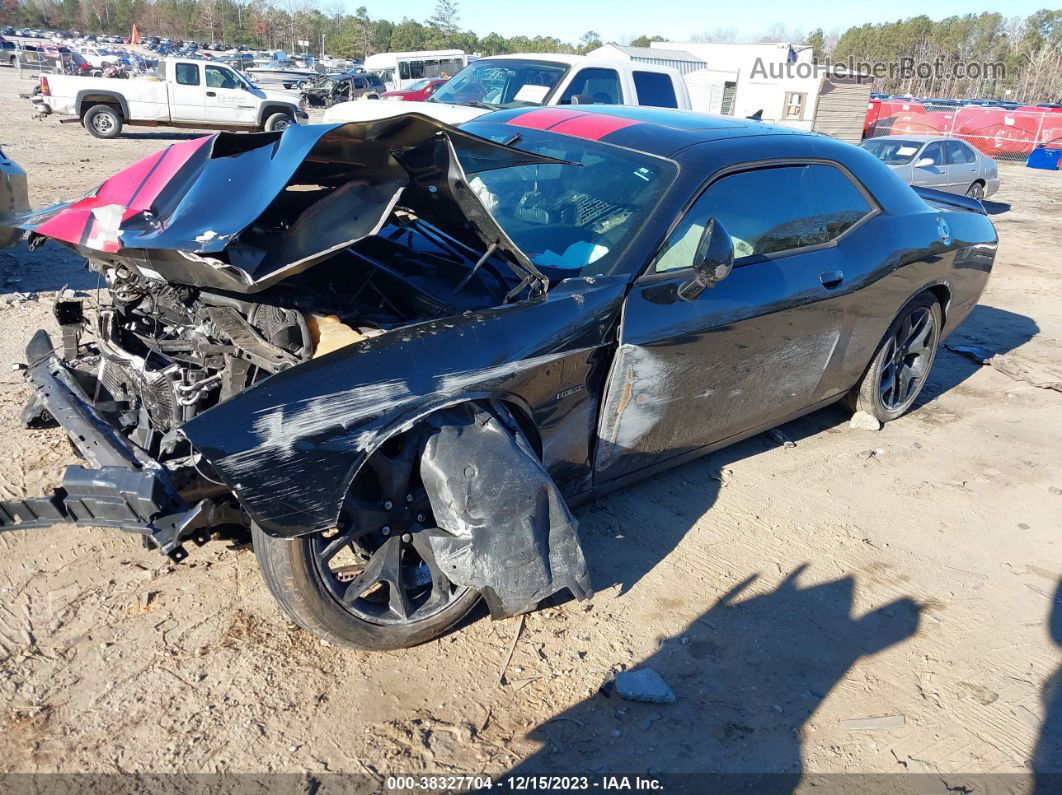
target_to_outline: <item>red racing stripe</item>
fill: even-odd
[[[140,211],[147,210],[177,172],[212,136],[205,136],[167,147],[133,164],[104,182],[94,196],[86,197],[50,218],[34,230],[39,234],[59,240],[112,252],[118,249],[118,240],[102,239],[95,235],[95,223],[92,213],[93,209],[110,205],[118,205],[124,208],[122,223]]]
[[[614,116],[596,114],[585,114],[562,122],[550,128],[550,131],[591,140],[599,140],[615,131],[642,123],[638,121]]]
[[[143,210],[149,209],[162,190],[173,177],[204,144],[213,138],[212,135],[203,137],[172,145],[165,151],[165,155],[153,172],[149,174],[138,192],[130,200],[129,206],[134,209]]]
[[[582,112],[558,108],[543,108],[523,114],[512,119],[508,123],[509,125],[535,129],[547,130],[554,125],[586,114]]]

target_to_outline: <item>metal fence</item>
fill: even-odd
[[[68,73],[72,71],[71,63],[69,57],[57,56],[51,56],[41,51],[31,50],[18,50],[15,66],[19,78],[37,79],[41,74],[57,74]]]
[[[1062,149],[1062,112],[1028,108],[1011,110],[997,107],[971,105],[956,107],[890,100],[877,103],[871,102],[864,127],[864,138],[886,135],[936,135],[961,138],[985,154],[1000,161],[1024,163],[1032,151],[1040,145],[1050,149]]]

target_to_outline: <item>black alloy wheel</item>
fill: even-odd
[[[936,326],[933,314],[928,307],[920,307],[903,318],[896,331],[886,342],[882,355],[883,366],[880,373],[879,388],[882,403],[889,412],[905,409],[922,387],[928,374],[935,353]]]

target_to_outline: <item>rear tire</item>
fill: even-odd
[[[966,193],[966,196],[972,198],[983,201],[985,197],[985,186],[981,181],[976,181],[971,184]]]
[[[263,129],[267,132],[282,131],[295,124],[295,119],[292,114],[284,112],[279,112],[270,115],[263,126]]]
[[[91,107],[85,114],[83,118],[83,124],[90,134],[101,139],[112,139],[117,137],[121,132],[123,124],[121,114],[109,105],[98,104]]]
[[[941,333],[943,315],[939,301],[931,293],[923,293],[907,304],[887,331],[862,379],[845,398],[845,405],[854,412],[863,411],[883,422],[895,420],[909,410],[922,390],[935,360]]]

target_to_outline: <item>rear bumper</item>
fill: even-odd
[[[59,524],[111,527],[142,534],[164,553],[177,561],[187,556],[180,542],[189,538],[201,543],[212,520],[211,502],[205,500],[191,507],[174,490],[167,469],[132,445],[99,415],[71,372],[57,356],[47,333],[40,329],[26,346],[29,367],[25,375],[40,404],[68,433],[73,443],[92,467],[71,466],[66,469],[62,486],[49,496],[0,501],[0,531],[39,528]]]

